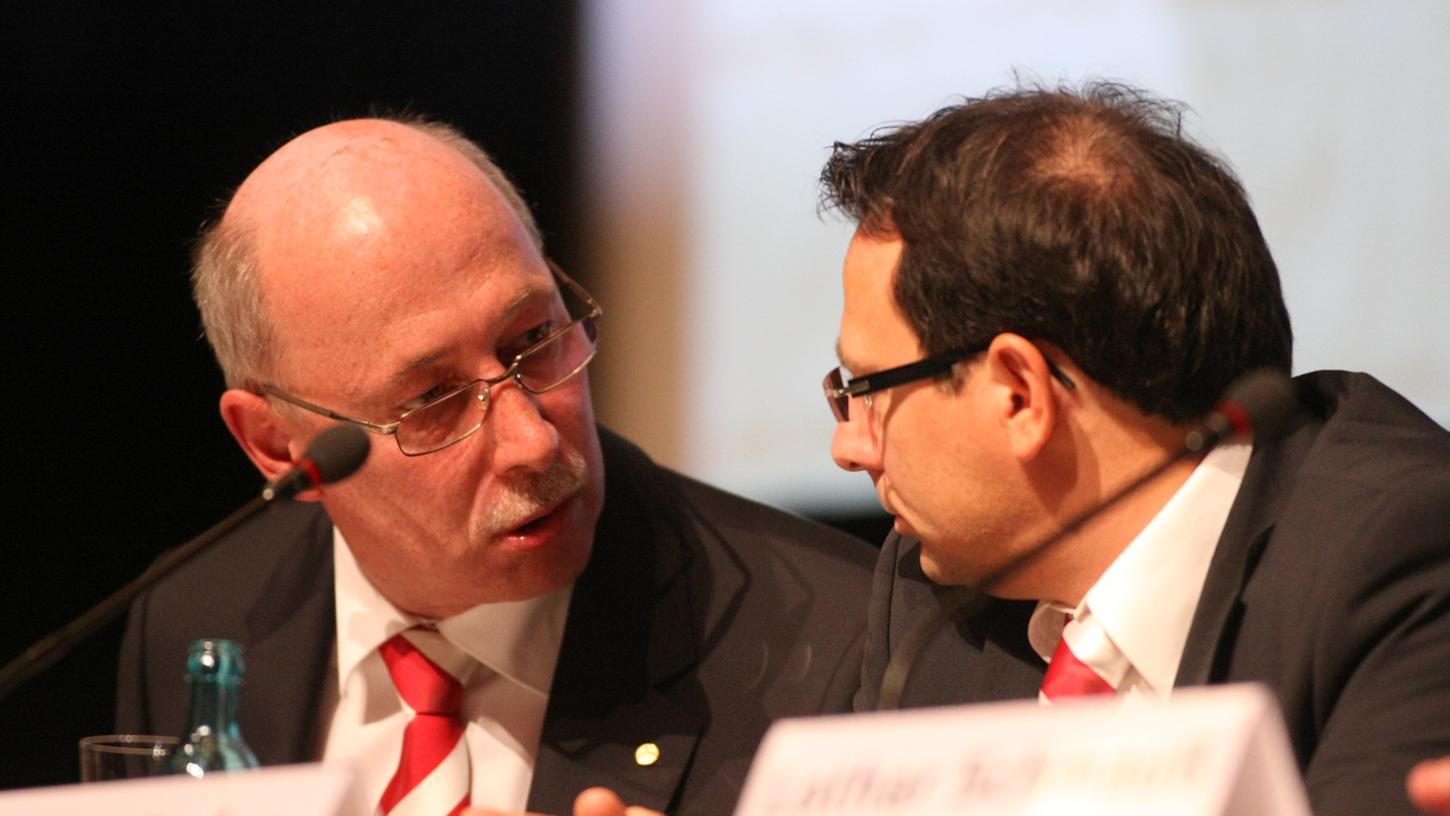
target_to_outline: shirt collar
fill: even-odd
[[[1065,613],[1094,616],[1153,693],[1163,695],[1171,690],[1212,556],[1247,468],[1252,448],[1246,441],[1222,444],[1208,454],[1159,512],[1129,544],[1086,593],[1077,609],[1041,602],[1029,623],[1029,639],[1037,653],[1050,656],[1060,637]]]
[[[434,623],[443,637],[491,670],[534,692],[547,697],[551,685],[572,594],[572,584],[552,593],[516,602],[485,603]],[[340,530],[334,529],[334,568],[338,694],[343,694],[352,673],[389,638],[414,626],[432,621],[404,612],[387,600],[363,574]]]

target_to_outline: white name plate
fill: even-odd
[[[332,816],[338,812],[352,779],[346,767],[315,765],[288,766],[243,772],[210,774],[201,780],[181,775],[20,790],[0,793],[0,814],[34,816],[237,816]]]
[[[1247,685],[1177,690],[1170,702],[1149,702],[1139,698],[1095,698],[1047,707],[1031,701],[786,720],[772,726],[755,758],[735,816],[861,816],[883,814],[933,816],[950,814],[1116,816],[1308,815],[1310,811],[1275,700],[1263,687]]]

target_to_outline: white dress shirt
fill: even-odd
[[[466,682],[461,709],[472,771],[472,804],[511,812],[524,810],[572,591],[572,587],[544,596],[519,602],[484,604],[435,623],[444,638],[482,664]],[[400,701],[377,647],[395,635],[426,620],[402,612],[382,596],[362,573],[340,531],[334,530],[336,621],[335,684],[328,684],[321,720],[322,760],[350,763],[357,777],[343,814],[370,815],[398,766],[404,729],[410,717]]]
[[[1119,695],[1165,698],[1170,694],[1212,557],[1245,474],[1252,447],[1248,442],[1231,442],[1212,450],[1146,527],[1127,546],[1087,592],[1075,610],[1056,603],[1040,602],[1029,621],[1029,642],[1045,662],[1049,660],[1061,636],[1066,614],[1083,621],[1094,620],[1129,662],[1127,673],[1117,688]]]

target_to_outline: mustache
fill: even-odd
[[[491,536],[513,529],[555,507],[583,490],[587,477],[587,467],[583,456],[579,451],[569,450],[562,453],[546,470],[528,472],[503,489],[488,509],[482,521],[487,533]]]

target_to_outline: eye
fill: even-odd
[[[544,340],[557,330],[558,325],[555,320],[551,319],[530,328],[510,343],[500,349],[500,359],[510,360]]]
[[[397,407],[400,413],[405,413],[415,410],[440,398],[458,388],[461,383],[450,381],[443,381],[433,386]]]

